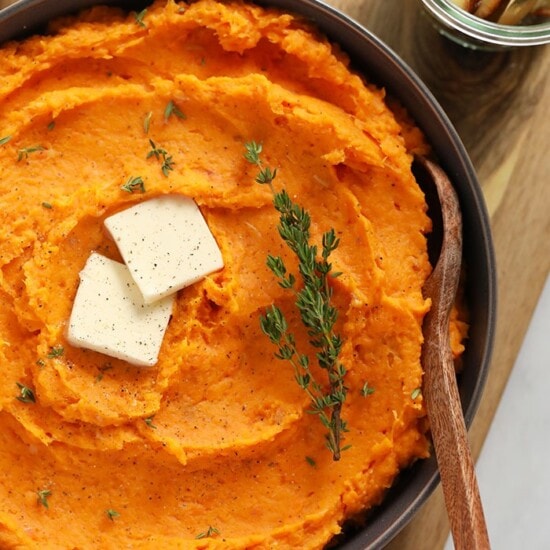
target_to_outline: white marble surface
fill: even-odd
[[[550,469],[549,465],[550,447],[550,277],[548,277],[520,352],[508,382],[477,463],[477,473],[493,550],[550,550]],[[449,538],[444,550],[453,550],[453,544]]]

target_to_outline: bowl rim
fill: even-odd
[[[385,89],[401,102],[427,137],[442,167],[446,170],[458,193],[460,202],[469,204],[468,216],[464,221],[464,227],[473,226],[471,236],[478,245],[477,257],[483,265],[476,267],[476,292],[486,299],[479,313],[484,329],[478,349],[474,350],[478,364],[473,381],[464,392],[460,387],[466,426],[470,426],[477,410],[486,381],[494,343],[497,293],[496,264],[489,217],[483,194],[472,163],[456,130],[437,100],[415,72],[389,47],[364,26],[340,10],[320,0],[249,0],[259,5],[279,9],[305,17],[309,21],[350,57],[352,70]],[[404,472],[387,494],[393,496],[390,504],[387,499],[374,511],[374,521],[342,543],[341,548],[346,550],[381,549],[393,539],[409,522],[437,486],[439,478],[434,455],[413,465],[414,473]],[[0,44],[33,32],[50,19],[57,16],[76,12],[98,4],[119,5],[131,11],[136,9],[138,4],[131,0],[18,0],[0,10]],[[139,6],[146,6],[151,1],[139,2]]]

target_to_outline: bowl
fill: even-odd
[[[540,45],[550,43],[550,19],[543,22],[536,21],[532,24],[510,25],[500,24],[477,17],[460,8],[450,0],[422,0],[426,13],[441,33],[457,43],[470,48],[495,51],[517,47]]]
[[[258,4],[297,13],[307,18],[349,55],[354,69],[361,74],[368,75],[369,81],[384,87],[389,94],[401,102],[427,137],[440,164],[450,177],[458,193],[463,214],[464,232],[464,262],[471,276],[466,278],[465,295],[469,310],[471,326],[458,383],[466,424],[471,424],[481,397],[489,366],[494,334],[496,306],[495,262],[489,220],[482,192],[472,164],[456,131],[444,112],[428,89],[406,64],[388,47],[361,25],[328,5],[315,0],[257,0]],[[371,512],[366,526],[349,528],[337,542],[339,548],[350,550],[382,548],[407,524],[438,484],[438,472],[434,456],[417,462],[401,474],[387,494],[382,504]],[[37,32],[51,18],[100,3],[116,4],[136,10],[136,3],[127,1],[95,2],[91,0],[20,0],[0,11],[0,42]]]

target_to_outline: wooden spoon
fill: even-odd
[[[424,295],[433,302],[430,311],[425,317],[423,329],[425,339],[422,351],[422,361],[425,372],[423,390],[439,472],[454,543],[456,550],[484,550],[490,548],[488,535],[459,395],[454,364],[450,346],[449,329],[450,312],[454,303],[461,269],[462,249],[462,225],[460,209],[456,194],[449,180],[441,168],[427,159],[419,158],[418,160],[435,184],[441,208],[443,226],[441,250],[434,270],[424,285]]]

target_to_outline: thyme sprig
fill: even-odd
[[[275,357],[290,362],[293,367],[296,381],[309,397],[312,404],[310,412],[317,415],[326,429],[326,444],[336,461],[340,459],[342,448],[342,434],[347,431],[347,424],[341,417],[341,411],[348,390],[344,382],[346,369],[339,358],[343,342],[339,334],[334,331],[339,311],[332,303],[333,290],[329,280],[340,275],[333,272],[329,257],[339,244],[335,231],[331,229],[322,235],[322,250],[319,257],[317,245],[310,244],[311,217],[306,210],[292,201],[286,190],[275,192],[273,185],[278,170],[263,166],[260,156],[263,147],[254,141],[245,144],[245,159],[260,168],[255,182],[269,185],[274,195],[273,204],[280,216],[278,228],[280,236],[299,261],[298,269],[301,285],[294,274],[288,272],[282,257],[268,255],[267,266],[278,279],[280,286],[293,292],[302,323],[306,328],[310,344],[316,349],[315,358],[319,367],[326,371],[328,382],[322,383],[316,380],[310,367],[310,357],[297,349],[295,336],[289,332],[288,322],[280,308],[275,305],[270,306],[260,318],[261,329],[278,348]]]
[[[166,178],[169,174],[169,172],[173,170],[174,161],[171,155],[169,155],[165,149],[156,146],[152,139],[149,139],[149,141],[151,148],[146,157],[148,159],[154,156],[158,160],[162,160],[161,168],[163,173]]]
[[[263,149],[262,145],[253,141],[245,143],[246,152],[244,154],[244,158],[250,163],[258,166],[260,170],[255,179],[256,182],[260,184],[267,184],[271,186],[277,174],[277,169],[272,169],[268,167],[264,167],[260,158]],[[272,190],[274,192],[273,187]]]

